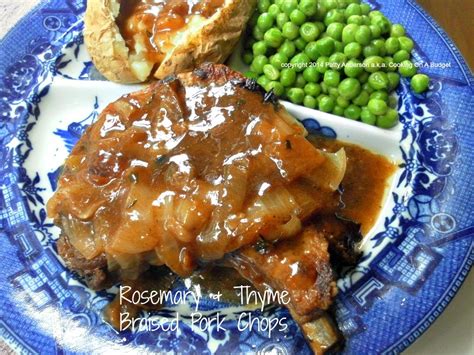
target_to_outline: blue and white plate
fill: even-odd
[[[0,336],[12,349],[26,353],[118,352],[175,351],[185,353],[240,353],[275,350],[284,353],[311,353],[295,323],[290,322],[287,331],[274,333],[271,338],[257,328],[239,332],[235,319],[243,309],[206,299],[200,307],[210,316],[218,311],[227,316],[224,325],[228,331],[217,331],[215,326],[203,331],[192,329],[187,321],[182,322],[179,332],[116,332],[102,320],[101,311],[112,297],[111,293],[90,291],[74,274],[67,270],[56,252],[55,246],[58,230],[46,216],[45,203],[54,191],[59,167],[84,130],[108,102],[138,87],[119,85],[99,80],[83,44],[82,32],[85,4],[83,0],[44,1],[9,33],[0,44],[0,114],[0,208]],[[398,91],[399,99],[400,123],[392,130],[384,130],[287,103],[288,110],[304,122],[308,130],[359,144],[399,162],[400,167],[391,184],[379,219],[361,246],[364,255],[359,265],[338,281],[340,292],[335,306],[338,323],[346,338],[345,354],[400,352],[412,343],[440,314],[455,294],[472,265],[474,226],[474,171],[473,78],[467,66],[445,33],[411,0],[372,1],[371,6],[382,10],[392,21],[402,23],[416,42],[415,60],[426,63],[451,63],[449,68],[421,68],[433,78],[431,90],[425,95],[412,95],[404,80]],[[255,310],[255,316],[278,317],[289,316],[283,308],[269,307],[261,314]],[[152,316],[165,317],[175,311],[172,306]],[[181,312],[185,320],[190,310],[183,307]]]

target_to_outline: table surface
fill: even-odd
[[[474,355],[474,308],[472,304],[474,297],[474,273],[471,272],[458,294],[439,318],[404,354],[408,355],[433,354],[462,355]],[[474,45],[473,34],[468,32],[473,30],[474,0],[419,0],[420,4],[431,14],[453,39],[470,66],[471,70],[474,66]],[[0,0],[0,40],[10,28],[40,0]],[[0,352],[5,354],[5,350],[0,343]]]

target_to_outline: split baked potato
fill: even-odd
[[[197,1],[183,0],[89,0],[87,5],[84,35],[87,48],[97,69],[109,80],[122,83],[133,83],[145,81],[151,77],[161,79],[170,74],[188,71],[204,62],[222,62],[230,55],[254,9],[256,0],[203,0]]]

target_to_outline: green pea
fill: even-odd
[[[313,23],[309,22],[302,24],[299,30],[300,35],[306,42],[310,42],[315,40],[319,35],[319,30],[317,26]]]
[[[421,93],[425,92],[428,88],[430,79],[427,75],[423,74],[415,74],[411,79],[410,83],[412,90],[416,93]]]
[[[299,26],[306,22],[306,17],[302,11],[298,9],[294,9],[289,15],[290,21]]]
[[[266,12],[264,13],[263,13],[259,16],[257,21],[257,25],[259,28],[260,29],[265,32],[266,31],[272,27],[274,22],[274,16]]]
[[[364,3],[360,5],[361,10],[361,14],[364,15],[368,15],[371,9],[370,5]]]
[[[323,111],[324,112],[330,112],[334,109],[335,105],[335,101],[332,97],[324,95],[324,96],[319,99],[319,110]]]
[[[390,35],[393,37],[400,37],[405,36],[405,31],[404,27],[400,24],[393,24],[391,28]]]
[[[316,83],[318,82],[320,78],[320,74],[318,71],[316,66],[310,66],[306,68],[305,68],[303,72],[303,76],[306,81],[310,83]],[[318,95],[314,95],[312,96],[316,96]]]
[[[263,40],[265,31],[264,33],[259,27],[255,26],[252,31],[252,34],[255,40],[260,41],[258,40]]]
[[[323,56],[329,56],[333,53],[335,48],[335,44],[333,39],[329,37],[324,38],[320,39],[316,42],[316,49],[319,54]]]
[[[315,41],[314,41],[307,43],[307,44],[304,50],[304,51],[308,56],[310,59],[314,61],[317,60],[320,55],[318,50],[317,45]]]
[[[329,87],[324,81],[320,83],[322,93],[327,94],[329,93]]]
[[[383,58],[379,56],[371,56],[364,59],[363,63],[365,71],[370,72],[368,73],[373,73],[383,69],[385,62]]]
[[[296,79],[294,86],[300,88],[304,88],[307,83],[302,73],[298,73]]]
[[[378,26],[381,30],[381,33],[384,34],[389,33],[391,28],[391,24],[389,20],[384,16],[382,15],[383,16],[379,16],[371,18],[371,24],[374,25]]]
[[[389,98],[388,92],[384,90],[377,90],[370,94],[370,99],[378,99],[382,100],[386,102],[388,101],[388,96]]]
[[[307,42],[301,37],[299,37],[295,40],[294,41],[295,45],[298,50],[303,51],[305,48],[307,44]]]
[[[337,52],[341,52],[342,53],[344,48],[344,44],[340,41],[334,41],[334,45],[335,49],[333,49]]]
[[[391,108],[397,108],[398,104],[398,98],[394,96],[390,95],[388,101],[390,109]]]
[[[378,10],[373,10],[375,11],[371,11],[369,14],[369,16],[372,20],[372,18],[380,16],[384,16],[382,12]]]
[[[385,40],[380,38],[379,38],[371,41],[370,44],[374,46],[378,49],[380,55],[384,55],[383,54],[385,51]]]
[[[264,65],[268,64],[269,62],[268,58],[263,55],[256,55],[250,66],[251,71],[252,71],[258,74],[262,74]]]
[[[359,60],[355,59],[351,59],[345,64],[344,69],[344,73],[345,73],[347,77],[356,78],[365,70],[363,69],[362,64]]]
[[[409,60],[410,58],[410,53],[403,49],[398,51],[393,55],[393,59],[395,63],[400,63],[406,60]]]
[[[325,56],[322,56],[318,58],[316,62],[316,67],[319,73],[324,74],[329,67],[329,58]]]
[[[279,29],[275,28],[271,28],[265,32],[264,37],[264,41],[265,43],[268,47],[277,48],[280,46],[283,40],[282,32]]]
[[[364,46],[369,44],[371,40],[371,32],[368,26],[364,25],[360,26],[359,27],[355,33],[355,39],[359,44],[364,45]]]
[[[411,77],[415,75],[417,71],[417,69],[413,63],[409,60],[406,60],[400,63],[399,72],[402,76],[407,77]]]
[[[341,107],[337,105],[336,104],[332,112],[334,115],[343,116],[344,114],[344,108]]]
[[[296,39],[299,35],[299,27],[295,24],[292,22],[288,22],[284,24],[281,31],[283,36],[284,37],[290,40],[292,40]]]
[[[349,24],[345,26],[342,32],[342,42],[345,44],[356,41],[355,40],[355,35],[357,31],[359,26],[354,24]]]
[[[347,108],[350,104],[350,100],[347,99],[342,96],[338,96],[336,100],[336,104],[342,108]]]
[[[258,11],[261,13],[263,13],[267,11],[271,3],[270,0],[258,0],[257,5]]]
[[[310,61],[310,58],[303,52],[304,53],[299,53],[294,56],[290,61],[290,62],[293,66],[295,68],[296,72],[302,72],[308,65]]]
[[[360,107],[353,104],[350,104],[344,111],[344,115],[345,117],[350,119],[357,120],[359,119],[361,113],[361,109]]]
[[[294,68],[284,68],[280,73],[280,80],[281,84],[285,87],[289,87],[293,85],[295,83],[296,79],[296,72]]]
[[[284,24],[288,22],[289,22],[289,16],[285,13],[278,13],[280,14],[276,15],[276,22],[277,26],[281,31],[282,29]]]
[[[265,89],[269,92],[270,91],[271,91],[278,96],[282,96],[284,93],[284,86],[278,81],[272,81],[268,83]]]
[[[343,23],[345,19],[343,14],[336,10],[337,9],[333,9],[328,12],[327,13],[324,19],[324,23],[327,27],[328,26],[332,23],[338,22],[339,23]]]
[[[335,40],[340,41],[342,38],[342,33],[344,26],[344,24],[337,22],[336,22],[329,24],[329,25],[326,29],[326,31],[327,35]]]
[[[274,66],[276,69],[281,70],[282,68],[282,64],[284,64],[288,62],[288,57],[282,53],[278,52],[271,56],[270,59],[270,64]]]
[[[363,47],[363,56],[367,58],[373,56],[379,56],[380,52],[380,51],[375,45],[371,44],[367,45],[368,46]]]
[[[359,4],[352,3],[347,6],[348,7],[344,10],[344,14],[346,18],[346,19],[353,15],[361,15],[362,13],[361,8]]]
[[[385,57],[384,58],[384,62],[385,66],[384,69],[388,72],[393,72],[397,71],[397,68],[392,57],[388,56],[387,56]]]
[[[325,24],[319,21],[315,21],[317,22],[314,22],[317,27],[318,27],[319,31],[319,33],[321,33],[325,32],[326,28]]]
[[[268,12],[268,14],[272,15],[275,20],[276,18],[276,16],[280,13],[281,13],[279,6],[275,4],[271,4],[273,5],[270,5],[267,12]]]
[[[400,81],[400,77],[398,73],[390,72],[386,74],[389,82],[388,88],[390,91],[395,90],[398,86]]]
[[[336,87],[339,85],[340,81],[340,74],[338,71],[334,70],[327,70],[324,74],[324,81],[327,85],[332,87]]]
[[[250,71],[246,71],[244,74],[244,76],[250,79],[257,80],[258,78],[258,74],[254,73],[256,72]]]
[[[404,50],[410,53],[414,47],[414,43],[412,39],[408,37],[404,36],[400,36],[402,37],[398,37],[398,38],[400,45],[400,49]]]
[[[262,87],[263,87],[265,90],[268,84],[269,84],[271,80],[266,77],[265,75],[261,75],[257,80],[257,83]]]
[[[320,0],[319,4],[328,10],[337,9],[338,7],[338,0]]]
[[[278,52],[289,58],[293,57],[296,51],[296,47],[294,43],[293,42],[289,40],[285,40],[282,44],[278,50]]]
[[[371,22],[369,17],[366,15],[361,15],[362,20],[362,24],[365,25],[370,26],[370,22]],[[371,33],[372,35],[372,32]]]
[[[331,68],[338,71],[343,70],[345,64],[347,60],[346,56],[343,53],[337,52],[333,54],[328,58],[330,68]]]
[[[361,106],[365,106],[368,104],[369,100],[369,93],[366,91],[362,90],[359,94],[358,96],[357,96],[352,100],[355,105]]]
[[[250,65],[252,63],[254,56],[253,58],[253,54],[247,51],[243,53],[242,58],[245,64]]]
[[[314,109],[317,105],[317,101],[314,97],[309,95],[306,95],[304,96],[303,105],[306,107]]]
[[[374,89],[370,86],[368,82],[367,82],[363,84],[362,87],[363,90],[368,92],[370,94],[374,92]]]
[[[265,42],[263,41],[258,41],[253,44],[252,49],[253,53],[255,56],[260,55],[265,55],[267,51],[267,46]]]
[[[363,25],[363,18],[359,15],[351,15],[347,20],[347,24],[350,24]]]
[[[376,25],[371,25],[373,24],[369,25],[369,28],[371,32],[372,38],[380,38],[382,33],[380,27]]]
[[[317,10],[317,1],[315,0],[300,0],[298,7],[306,16],[312,16],[316,14]]]
[[[368,82],[370,86],[376,90],[378,90],[387,89],[389,85],[387,74],[381,71],[379,71],[372,73],[369,77]]]
[[[329,95],[335,99],[335,100],[339,97],[339,93],[337,87],[329,87],[328,91]]]
[[[388,108],[387,103],[384,101],[380,99],[370,99],[367,106],[370,112],[375,115],[382,115],[386,113]]]
[[[367,83],[368,86],[368,83],[369,73],[365,71],[362,71],[358,76],[357,78],[361,84],[363,84]],[[364,88],[364,90],[368,91],[368,90]]]
[[[339,93],[340,95],[349,100],[353,99],[355,97],[360,93],[361,87],[359,81],[353,78],[347,78],[343,80],[342,80],[338,87]]]
[[[266,64],[263,68],[263,72],[266,77],[271,80],[274,81],[278,80],[280,74],[279,70],[274,67],[274,66],[270,64]]]
[[[298,3],[297,0],[283,0],[280,6],[279,6],[281,10],[289,16],[291,12],[297,8],[298,7]]]
[[[360,117],[361,121],[367,124],[374,125],[375,125],[377,118],[377,116],[376,116],[370,112],[370,110],[366,107],[362,107]]]
[[[309,82],[304,86],[304,90],[305,94],[315,97],[317,97],[321,92],[321,88],[319,84],[313,82]]]
[[[355,42],[350,43],[346,44],[343,51],[347,58],[358,58],[362,52],[362,47],[359,43]]]
[[[296,104],[299,104],[303,103],[305,95],[304,90],[300,88],[290,88],[287,92],[287,96],[290,101]]]
[[[387,53],[392,55],[396,53],[400,48],[400,43],[397,37],[389,37],[385,42],[385,48]]]
[[[397,124],[399,119],[399,116],[397,111],[393,109],[388,109],[388,111],[384,114],[377,117],[376,125],[379,127],[384,128],[391,128]]]

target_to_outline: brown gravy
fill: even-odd
[[[390,179],[397,167],[385,157],[373,153],[359,146],[320,136],[311,135],[307,138],[316,148],[330,152],[335,152],[342,148],[346,149],[347,163],[346,173],[342,183],[344,191],[341,198],[344,206],[336,211],[341,217],[349,219],[361,225],[361,230],[363,234],[369,231],[375,222],[382,206],[385,190]],[[248,285],[254,289],[252,284],[244,278],[234,269],[223,267],[210,267],[197,270],[188,278],[191,288],[200,289],[203,294],[207,294],[221,292],[223,301],[239,305],[239,298],[234,286]],[[120,305],[117,298],[108,305],[104,312],[104,318],[118,330],[120,324],[119,319],[120,312],[138,313],[141,308],[126,304]],[[138,280],[127,283],[137,289],[145,289],[148,285],[150,289],[168,289],[172,283],[165,285],[161,282],[147,280],[147,274],[143,274]],[[320,227],[325,224],[331,224],[334,219],[327,218],[321,224],[321,219],[316,223]]]
[[[385,157],[371,152],[359,146],[320,136],[312,135],[308,137],[310,141],[316,148],[330,152],[334,152],[344,147],[347,158],[347,164],[346,171],[342,184],[343,191],[341,199],[344,205],[337,213],[342,217],[351,220],[361,225],[361,231],[364,236],[375,223],[383,203],[385,191],[392,175],[396,170],[396,165]]]
[[[168,50],[170,36],[182,29],[188,24],[192,17],[198,15],[205,18],[209,18],[217,12],[219,8],[223,6],[225,0],[204,0],[196,2],[189,0],[122,0],[120,12],[116,22],[126,43],[129,48],[135,48],[137,34],[145,33],[145,39],[143,43],[147,49],[146,58],[155,63],[161,62]]]

